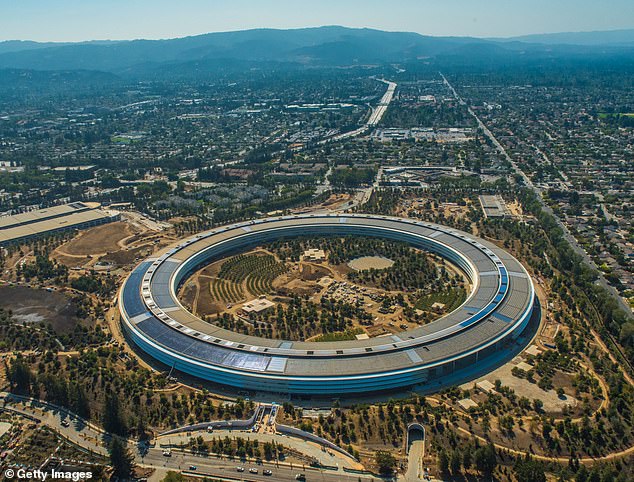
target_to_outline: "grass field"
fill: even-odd
[[[365,329],[359,327],[357,328],[348,329],[342,332],[336,332],[324,334],[317,336],[310,341],[317,342],[326,342],[356,340],[356,335],[360,334],[365,333]]]
[[[445,305],[444,310],[446,312],[450,312],[459,307],[466,299],[467,294],[465,290],[461,288],[452,288],[448,290],[423,296],[416,303],[415,308],[426,311],[430,311],[432,309],[432,305],[437,302]]]
[[[132,139],[128,137],[114,136],[111,137],[111,142],[121,144],[130,144],[139,141],[136,139]]]
[[[617,117],[619,116],[630,117],[634,117],[634,113],[599,113],[599,118]]]

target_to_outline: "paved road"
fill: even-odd
[[[329,191],[331,187],[330,176],[332,175],[334,164],[332,164],[327,171],[324,176],[324,178],[323,182],[317,185],[315,193],[316,196],[320,195],[327,191]]]
[[[230,478],[248,481],[264,481],[295,480],[295,476],[300,473],[305,473],[308,481],[314,481],[333,482],[345,480],[355,481],[360,479],[365,482],[377,481],[377,478],[324,470],[318,470],[297,466],[290,467],[285,465],[266,464],[260,465],[251,463],[208,457],[185,455],[173,452],[171,457],[164,457],[159,451],[152,451],[141,460],[137,459],[137,463],[142,466],[172,470],[188,470],[192,465],[196,467],[196,473],[219,477]],[[249,473],[249,468],[257,468],[258,474]],[[262,473],[266,469],[271,470],[272,475],[267,476]],[[237,472],[236,467],[245,467],[245,472]]]
[[[425,455],[425,432],[423,428],[421,431],[419,424],[412,424],[408,427],[407,436],[407,442],[408,446],[407,451],[407,469],[405,473],[400,476],[398,480],[404,482],[414,482],[422,480],[425,474],[423,464],[423,459]]]
[[[28,418],[34,418],[42,424],[52,428],[62,436],[71,442],[95,453],[106,456],[108,453],[103,441],[104,433],[100,428],[92,424],[87,423],[77,416],[69,416],[68,412],[56,409],[43,402],[18,396],[4,392],[0,392],[0,399],[5,410],[22,415]]]
[[[522,177],[525,184],[535,192],[537,198],[545,212],[551,215],[562,230],[565,238],[575,252],[580,255],[587,264],[597,271],[598,275],[596,283],[604,287],[613,297],[618,303],[621,308],[627,313],[632,313],[632,309],[615,288],[609,284],[587,252],[578,243],[576,239],[570,232],[568,228],[544,200],[542,190],[532,182],[532,181],[508,154],[504,147],[499,142],[493,134],[472,109],[468,106],[468,111],[474,118],[479,126],[504,157],[511,165],[515,173]],[[444,75],[440,74],[445,84],[451,91],[455,97],[461,104],[465,104],[464,100],[459,96]]]
[[[321,145],[346,139],[356,137],[365,133],[372,127],[376,126],[381,120],[393,98],[397,84],[393,82],[383,79],[375,79],[388,85],[386,91],[380,100],[376,107],[372,108],[372,112],[367,122],[362,126],[354,130],[338,134],[332,137],[323,139],[317,143]],[[324,177],[324,181],[316,187],[315,195],[319,195],[331,189],[330,177],[334,167],[331,165]],[[378,180],[376,184],[378,185]]]
[[[387,109],[393,98],[397,85],[395,82],[390,81],[383,79],[376,79],[387,84],[388,87],[376,108],[373,111],[366,125],[370,127],[376,126],[380,121]]]
[[[194,432],[189,435],[185,433],[176,435],[167,435],[158,437],[157,442],[160,445],[178,445],[186,442],[192,437],[201,437],[205,440],[211,440],[215,438],[233,437],[237,436],[246,439],[259,441],[260,443],[271,442],[275,442],[289,448],[316,459],[323,465],[345,467],[354,469],[358,469],[362,468],[359,463],[341,453],[334,451],[324,451],[321,446],[315,443],[308,442],[299,438],[277,435],[272,433],[252,432],[245,432],[226,430],[214,430],[212,434],[205,431]]]
[[[337,141],[358,136],[364,133],[378,124],[387,110],[393,98],[397,85],[396,83],[385,79],[375,79],[388,85],[386,91],[375,108],[373,108],[368,120],[364,125],[354,130],[339,134],[327,139],[320,141],[319,144],[329,143],[327,142]]]
[[[266,463],[258,465],[253,462],[244,462],[209,456],[205,457],[174,451],[171,457],[164,456],[162,447],[153,447],[142,449],[134,442],[129,442],[129,448],[134,457],[135,463],[141,466],[169,470],[187,470],[191,466],[197,466],[197,472],[203,472],[211,476],[229,478],[248,481],[295,480],[295,475],[301,472],[306,474],[308,480],[331,482],[350,480],[372,481],[376,478],[348,473],[341,471],[318,470],[313,468],[270,464]],[[72,443],[102,456],[108,456],[106,445],[109,436],[100,427],[82,420],[80,417],[41,401],[20,397],[4,392],[0,392],[1,407],[12,412],[36,419],[42,424],[48,426]],[[251,467],[258,468],[258,474],[251,474],[247,472]],[[262,473],[265,468],[273,472],[273,476],[266,476]],[[237,466],[244,466],[246,470],[243,474],[236,471]]]
[[[408,463],[406,472],[401,480],[408,482],[423,480],[423,463],[422,463],[425,452],[425,445],[424,440],[418,440],[411,443],[408,454]]]

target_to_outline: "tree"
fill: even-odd
[[[588,477],[588,482],[600,482],[601,477],[599,469],[595,466],[590,473]]]
[[[544,422],[542,428],[542,434],[545,440],[550,440],[551,435],[552,431],[552,426],[549,422]]]
[[[474,459],[477,470],[485,475],[491,475],[495,469],[496,463],[496,454],[494,446],[491,444],[478,448],[475,452]]]
[[[589,475],[587,468],[583,465],[580,465],[575,476],[575,482],[587,482]]]
[[[104,429],[110,433],[122,436],[127,436],[128,428],[122,411],[117,396],[110,393],[107,393],[104,405]]]
[[[445,450],[444,449],[440,451],[438,458],[438,468],[440,473],[443,474],[449,474],[449,459],[447,454]]]
[[[534,460],[527,454],[525,458],[519,459],[514,466],[514,471],[518,482],[546,482],[546,476],[542,465]]]
[[[394,456],[388,452],[384,451],[377,451],[375,454],[375,461],[378,467],[380,473],[386,475],[392,474],[396,465],[396,460]]]
[[[462,456],[460,452],[456,447],[452,452],[450,459],[450,467],[452,475],[456,475],[460,473],[461,469],[462,460]]]
[[[136,431],[138,439],[138,440],[143,441],[148,439],[149,437],[147,431],[147,426],[145,417],[144,413],[141,413],[138,418],[137,420]]]
[[[463,452],[463,457],[462,464],[465,470],[467,470],[471,467],[473,459],[473,457],[472,448],[470,444],[465,447],[465,449]]]
[[[504,416],[500,417],[498,421],[501,429],[506,432],[512,433],[515,422],[512,415],[507,415],[509,416]]]
[[[31,384],[33,380],[33,376],[28,365],[20,354],[18,355],[13,363],[9,367],[7,373],[7,377],[12,387],[13,387],[18,391],[29,395],[31,388]]]
[[[274,448],[273,444],[269,442],[265,442],[263,446],[264,456],[265,460],[271,460],[273,457],[274,452]]]
[[[90,418],[90,408],[88,399],[85,391],[83,387],[77,383],[72,383],[69,387],[70,394],[71,398],[71,409],[80,416],[86,419]]]
[[[133,465],[133,458],[126,446],[118,437],[113,437],[109,450],[110,456],[110,461],[113,468],[113,476],[123,480],[129,479],[132,473]]]

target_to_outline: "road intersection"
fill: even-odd
[[[151,445],[128,441],[128,447],[137,466],[158,469],[163,472],[168,470],[186,471],[195,466],[194,472],[227,480],[261,481],[280,480],[295,480],[296,475],[302,473],[306,474],[307,480],[327,482],[351,480],[371,481],[377,479],[373,476],[343,471],[343,464],[337,467],[342,461],[334,453],[322,452],[316,444],[312,444],[288,437],[282,437],[271,434],[244,433],[234,431],[231,435],[260,440],[264,442],[273,440],[295,450],[307,451],[309,456],[318,455],[322,458],[330,457],[334,469],[318,468],[284,462],[269,462],[250,459],[237,459],[220,456],[195,454],[184,450],[170,450],[170,455],[166,456],[163,446],[169,442],[173,445],[189,440],[189,435],[169,436],[171,440],[163,440],[160,436],[157,443]],[[0,411],[4,410],[21,416],[50,428],[70,443],[97,455],[108,457],[107,445],[112,438],[99,427],[64,409],[41,401],[0,391]],[[229,435],[230,431],[222,431],[214,434],[199,433],[204,438]],[[244,473],[236,471],[238,466],[246,469]],[[267,469],[271,471],[272,475],[266,475],[262,472]],[[250,473],[248,469],[257,469],[257,473]]]

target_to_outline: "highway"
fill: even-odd
[[[368,120],[364,125],[354,130],[338,134],[334,136],[319,141],[318,144],[322,145],[330,142],[343,140],[359,136],[365,133],[372,127],[376,126],[381,120],[393,98],[397,85],[396,83],[383,79],[375,79],[388,85],[387,89],[377,105],[372,111]],[[330,165],[324,177],[324,181],[317,186],[315,193],[316,196],[330,190],[331,186],[329,178],[333,170],[333,165]],[[378,187],[379,176],[377,180],[374,187]]]
[[[320,470],[298,466],[277,465],[268,463],[260,464],[250,463],[234,460],[220,459],[212,456],[208,457],[185,455],[173,452],[171,457],[165,457],[159,450],[152,450],[141,460],[135,461],[141,466],[180,471],[188,471],[191,466],[196,466],[195,474],[204,475],[242,481],[272,481],[285,480],[294,481],[296,475],[302,473],[306,475],[307,481],[334,482],[350,479],[352,481],[360,480],[366,482],[379,480],[376,478],[338,471]],[[267,476],[262,473],[266,468],[273,473]],[[259,473],[253,474],[248,471],[252,468],[256,468]],[[246,470],[239,473],[236,467],[242,467]]]
[[[397,86],[397,83],[383,79],[375,79],[388,85],[386,91],[375,108],[373,108],[367,122],[362,126],[354,130],[339,134],[327,139],[320,141],[319,144],[323,144],[328,142],[337,141],[358,136],[364,133],[379,123],[393,99],[394,94]]]
[[[377,126],[381,119],[387,110],[393,98],[397,85],[395,82],[390,81],[383,79],[376,79],[387,84],[389,86],[377,106],[373,111],[369,119],[366,124],[369,127]]]
[[[631,314],[632,310],[628,303],[623,299],[615,288],[609,284],[598,268],[595,263],[582,246],[580,246],[576,239],[570,232],[568,228],[544,200],[543,193],[541,189],[532,182],[532,181],[518,165],[508,154],[506,150],[473,110],[469,105],[468,110],[484,133],[491,141],[502,155],[511,165],[514,172],[520,176],[528,187],[533,190],[544,211],[552,216],[558,225],[562,230],[565,238],[575,252],[580,255],[587,264],[598,272],[598,276],[597,283],[605,288],[613,297],[624,311]],[[459,96],[453,87],[441,72],[444,83],[451,91],[454,96],[461,104],[466,105],[465,101]]]

